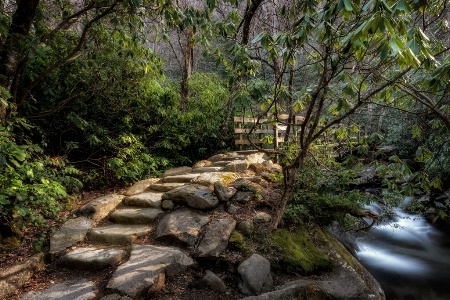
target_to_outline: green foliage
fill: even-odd
[[[10,123],[0,128],[0,224],[9,228],[17,234],[23,229],[31,224],[38,227],[44,226],[47,218],[54,218],[64,203],[67,197],[67,192],[75,192],[82,186],[80,181],[76,178],[80,172],[72,167],[66,165],[66,159],[59,157],[51,158],[42,154],[42,150],[38,146],[28,143],[18,144],[13,134],[13,129],[20,125],[27,126],[25,122],[18,120],[15,124]]]
[[[308,231],[305,227],[299,227],[292,233],[286,230],[282,229],[277,230],[272,233],[271,238],[272,242],[278,247],[280,248],[281,257],[277,263],[278,267],[289,272],[302,274],[303,275],[316,274],[319,272],[326,271],[331,269],[331,260],[323,254],[314,244]]]
[[[357,212],[365,202],[370,201],[366,197],[357,190],[353,191],[345,190],[354,179],[356,175],[354,170],[335,162],[333,158],[321,159],[320,161],[309,156],[306,160],[296,179],[293,196],[288,204],[284,217],[286,221],[295,223],[306,222],[313,222],[323,225],[327,225],[336,220],[343,221],[347,214]]]

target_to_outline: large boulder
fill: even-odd
[[[57,255],[73,245],[78,242],[84,240],[88,232],[88,230],[92,228],[94,221],[90,219],[83,217],[79,217],[77,218],[68,220],[63,224],[61,228],[52,235],[50,239],[50,248],[49,252],[51,256]]]
[[[219,200],[220,201],[225,202],[229,200],[236,192],[236,189],[232,187],[228,187],[224,186],[222,182],[218,181],[214,183],[214,192],[217,197]]]
[[[178,210],[167,215],[161,220],[157,228],[157,239],[176,241],[175,242],[192,247],[194,246],[197,241],[201,228],[208,223],[210,217],[196,213],[189,210]]]
[[[75,213],[92,219],[96,222],[100,221],[105,217],[119,205],[125,197],[124,195],[110,194],[105,196],[94,199],[94,200],[78,209]]]
[[[195,261],[176,248],[144,245],[134,245],[131,252],[130,259],[125,263],[118,267],[107,285],[107,289],[127,295],[134,299],[138,299],[157,281],[161,278],[160,274],[164,273],[168,276],[174,276],[185,268],[193,265]]]
[[[236,172],[240,173],[241,172],[245,172],[248,168],[249,165],[247,161],[245,160],[235,160],[233,161],[232,161],[223,168],[223,171],[227,172]]]
[[[219,200],[213,193],[212,191],[205,187],[200,185],[185,185],[187,186],[180,187],[165,193],[162,197],[164,199],[171,200],[176,203],[186,205],[193,208],[198,209],[212,209],[218,206]]]
[[[200,257],[211,258],[215,258],[219,257],[226,248],[232,231],[233,231],[236,225],[236,221],[232,219],[225,218],[223,219],[216,219],[210,222],[206,227],[204,236],[199,245],[197,250],[199,254],[197,255]]]
[[[228,184],[233,182],[239,178],[240,176],[237,174],[233,172],[208,172],[206,173],[202,173],[197,177],[190,182],[190,183],[203,185],[211,188],[211,190],[214,186],[215,182],[220,182],[225,185],[229,185]]]
[[[152,178],[148,179],[142,180],[136,183],[127,190],[124,194],[126,196],[131,196],[142,193],[143,192],[152,184],[153,184],[160,180],[159,178]]]
[[[259,294],[271,291],[273,288],[273,281],[272,276],[270,270],[270,263],[267,259],[262,256],[258,254],[254,254],[246,260],[238,267],[238,271],[241,277],[238,286],[241,292],[246,295],[259,295]]]

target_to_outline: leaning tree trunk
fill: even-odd
[[[13,15],[11,24],[8,31],[8,35],[2,47],[2,50],[0,54],[0,86],[9,91],[13,80],[16,75],[19,65],[23,55],[23,45],[32,25],[40,0],[22,0],[18,2],[18,6]],[[0,120],[5,120],[6,114],[6,107],[2,107],[0,110]]]

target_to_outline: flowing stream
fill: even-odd
[[[355,241],[357,246],[356,255],[359,260],[373,275],[380,283],[386,294],[387,299],[422,299],[426,300],[443,299],[450,299],[450,234],[435,227],[420,216],[406,213],[398,207],[390,220],[372,227],[363,235],[358,236]],[[379,206],[371,205],[371,209],[375,211],[379,210]],[[406,204],[410,200],[406,199]]]

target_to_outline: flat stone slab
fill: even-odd
[[[42,253],[33,256],[29,258],[18,264],[6,269],[2,270],[0,277],[0,299],[7,299],[7,296],[16,290],[24,286],[27,282],[33,275],[35,273],[41,270],[45,266],[44,259],[44,254]]]
[[[181,167],[173,168],[165,171],[162,177],[174,176],[187,174],[192,172],[192,167],[184,166]]]
[[[129,296],[134,299],[139,299],[155,282],[161,273],[165,273],[169,276],[175,275],[185,268],[194,264],[194,260],[176,248],[168,247],[163,247],[144,245],[134,245],[131,252],[130,259],[125,263],[118,267],[107,285],[107,289],[120,292]]]
[[[218,162],[214,162],[213,165],[218,167],[222,167],[225,166],[231,162],[229,161],[216,161]]]
[[[230,161],[241,160],[245,160],[247,156],[245,155],[228,155],[222,158],[223,161]]]
[[[54,284],[47,289],[42,291],[33,291],[27,294],[20,299],[24,300],[78,300],[88,300],[97,298],[96,293],[97,288],[94,282],[83,279],[79,281],[71,281],[58,284]]]
[[[133,196],[128,197],[124,199],[124,204],[128,206],[147,207],[156,208],[160,208],[161,206],[162,199],[161,198],[163,193],[147,192],[143,192],[145,193],[140,193]]]
[[[191,173],[193,174],[189,174],[170,176],[165,177],[159,182],[164,183],[187,183],[194,179],[200,175],[199,173]]]
[[[161,179],[158,178],[149,178],[151,179],[146,179],[138,182],[136,183],[127,190],[124,194],[126,196],[131,196],[142,193],[143,192],[152,184],[155,183]]]
[[[200,167],[193,169],[193,172],[197,173],[214,172],[219,172],[223,170],[223,167],[215,166],[211,166],[213,167]]]
[[[114,224],[103,227],[91,229],[88,234],[87,237],[90,241],[98,243],[123,245],[126,244],[132,244],[137,237],[143,236],[150,233],[153,228],[148,226],[142,225],[130,225]]]
[[[219,200],[213,191],[204,186],[200,185],[186,185],[181,187],[177,188],[163,194],[162,198],[165,200],[171,200],[178,204],[186,205],[193,208],[198,209],[211,209],[215,208],[219,204]]]
[[[234,172],[244,172],[248,169],[249,163],[245,160],[233,160],[223,168],[223,171]]]
[[[150,185],[147,191],[150,190],[156,191],[159,192],[166,192],[178,187],[185,185],[185,183],[158,183]]]
[[[237,174],[233,172],[209,172],[207,173],[202,173],[202,174],[191,181],[191,184],[198,184],[206,186],[211,188],[212,189],[216,181],[220,181],[222,184],[226,185],[236,180],[241,177]]]
[[[215,258],[220,256],[225,250],[228,244],[231,233],[234,229],[236,225],[236,221],[233,219],[216,219],[210,222],[206,227],[204,236],[199,245],[198,248],[199,257]]]
[[[120,208],[115,211],[110,215],[110,219],[114,222],[122,224],[150,224],[164,212],[163,210],[156,208],[135,208],[129,207],[131,208]]]
[[[105,196],[94,199],[94,200],[78,209],[76,212],[77,215],[81,215],[92,219],[96,222],[99,221],[105,217],[119,205],[125,197],[124,195],[110,194]]]
[[[49,252],[51,255],[55,255],[66,250],[69,246],[70,247],[76,243],[84,240],[89,229],[91,229],[94,223],[94,221],[85,217],[80,217],[73,219],[71,219],[64,223],[60,229],[51,236],[50,241],[50,248]]]
[[[162,239],[174,241],[184,245],[190,246],[190,247],[194,246],[197,241],[201,228],[208,223],[209,217],[194,212],[189,210],[178,210],[167,215],[161,220],[157,228],[157,238]]]
[[[127,252],[123,250],[113,249],[107,249],[85,248],[78,248],[73,251],[63,256],[60,261],[60,264],[66,268],[71,269],[91,270],[95,270],[103,268],[117,265],[121,262]]]

